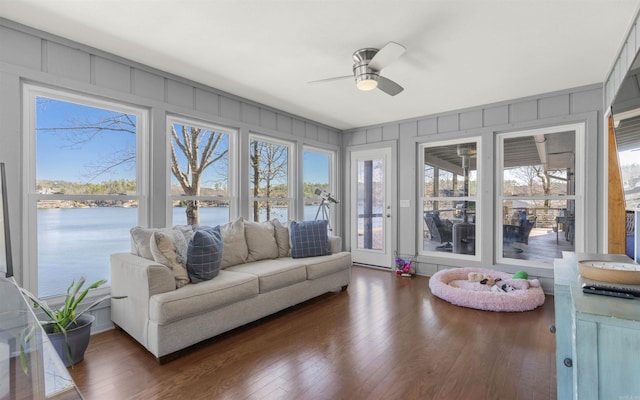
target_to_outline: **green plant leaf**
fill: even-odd
[[[16,285],[22,294],[32,302],[34,308],[40,308],[49,320],[39,322],[43,327],[47,326],[51,326],[51,333],[62,333],[65,339],[67,356],[72,365],[71,349],[67,339],[67,329],[76,322],[78,318],[95,307],[103,301],[110,298],[117,299],[125,298],[128,296],[116,296],[106,295],[96,300],[79,313],[76,313],[76,309],[85,298],[90,290],[97,288],[107,282],[106,280],[99,280],[95,282],[81,292],[80,291],[87,280],[85,277],[81,277],[78,282],[72,281],[67,290],[65,300],[61,308],[54,309],[50,308],[46,302],[38,298],[30,292]],[[21,361],[23,368],[27,368],[27,359],[21,353]],[[27,337],[25,344],[31,338]]]
[[[21,367],[24,373],[28,375],[28,363],[26,355],[26,351],[25,348],[28,342],[32,339],[36,332],[37,326],[33,324],[31,324],[21,331],[19,339],[20,359]]]

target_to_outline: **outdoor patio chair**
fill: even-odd
[[[528,244],[528,239],[531,231],[535,225],[537,217],[535,216],[531,216],[521,221],[521,225],[503,225],[503,241],[506,243],[521,243]]]
[[[426,223],[431,235],[431,239],[445,245],[443,248],[451,249],[452,233],[452,223],[446,219],[444,223],[440,218],[438,214],[430,212],[426,212],[424,215],[425,224]]]

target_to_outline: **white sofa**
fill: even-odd
[[[352,260],[350,252],[341,252],[341,238],[329,237],[330,255],[291,259],[288,228],[276,221],[259,224],[238,220],[222,228],[223,252],[222,268],[213,279],[181,286],[178,273],[168,266],[154,260],[154,255],[139,246],[156,230],[139,228],[138,237],[133,237],[131,253],[111,254],[111,288],[113,296],[128,296],[111,302],[111,318],[115,325],[125,331],[140,343],[162,363],[176,357],[179,351],[204,340],[302,302],[330,291],[346,290],[350,281]],[[190,227],[183,231],[188,240]]]

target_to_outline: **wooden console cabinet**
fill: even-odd
[[[554,260],[556,356],[558,399],[578,399],[582,400],[599,399],[640,399],[640,299],[631,300],[595,295],[583,294],[581,286],[585,282],[594,282],[580,276],[577,267],[578,260],[598,260],[632,262],[626,255],[585,254],[565,252],[562,259]],[[615,285],[604,282],[597,282],[602,284]]]

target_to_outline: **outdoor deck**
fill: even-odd
[[[528,244],[519,243],[515,243],[509,246],[505,244],[505,252],[502,254],[507,258],[520,259],[552,263],[554,258],[562,258],[562,251],[575,251],[575,246],[570,241],[566,239],[565,234],[561,229],[558,233],[558,239],[556,243],[556,233],[552,229],[544,228],[533,228],[529,236]],[[524,250],[521,252],[515,252],[509,251],[509,247]]]
[[[556,239],[556,232],[549,228],[533,228],[530,233],[528,240],[528,244],[521,243],[505,244],[503,254],[505,258],[536,261],[548,263],[552,263],[555,258],[562,258],[562,251],[574,251],[575,247],[566,237],[561,228]],[[424,244],[425,249],[435,250],[439,244],[425,237]]]

